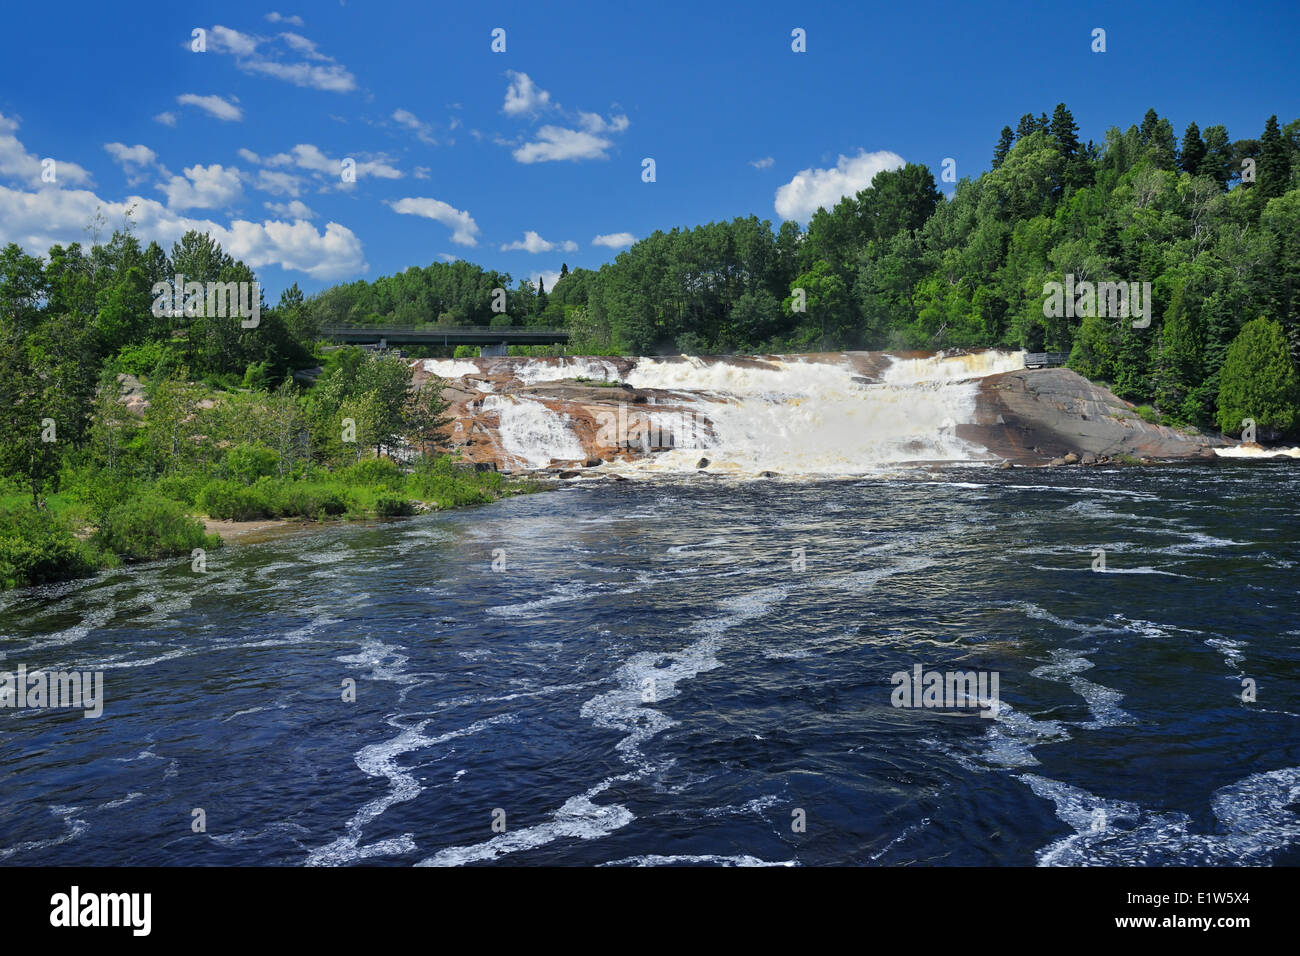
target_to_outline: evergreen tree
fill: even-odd
[[[1206,146],[1201,138],[1199,129],[1196,123],[1192,122],[1187,126],[1183,138],[1179,166],[1184,171],[1193,176],[1201,174],[1201,167],[1206,155]]]
[[[1287,145],[1281,134],[1276,115],[1271,115],[1267,121],[1264,133],[1260,140],[1258,179],[1260,197],[1263,202],[1282,195],[1287,191],[1290,178],[1290,165]]]
[[[1153,142],[1157,126],[1159,122],[1159,117],[1154,108],[1149,108],[1146,112],[1140,127],[1140,139],[1143,146],[1150,146]]]
[[[1245,418],[1256,422],[1258,437],[1268,440],[1287,434],[1295,426],[1300,409],[1300,389],[1295,368],[1291,361],[1282,327],[1277,323],[1261,318],[1246,324],[1229,347],[1221,375],[1217,421],[1221,430],[1229,435],[1241,433]]]
[[[1204,157],[1197,169],[1197,174],[1210,176],[1224,188],[1232,176],[1231,164],[1232,158],[1232,149],[1226,126],[1216,125],[1206,128],[1204,136]]]
[[[1001,132],[999,140],[995,148],[992,164],[992,169],[997,169],[1001,167],[1012,147],[1014,143],[1014,134],[1012,130],[1009,126],[1004,126]]]

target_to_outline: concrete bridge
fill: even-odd
[[[569,332],[561,330],[516,326],[493,327],[361,327],[327,326],[320,329],[323,337],[349,344],[377,346],[382,349],[404,345],[438,345],[449,347],[460,345],[479,345],[483,355],[505,355],[507,345],[532,345],[565,344],[569,341]]]

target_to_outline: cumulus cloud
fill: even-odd
[[[154,239],[167,248],[192,229],[210,234],[221,244],[224,250],[255,269],[273,265],[323,280],[353,276],[368,271],[359,238],[347,228],[331,221],[322,233],[305,220],[291,223],[272,221],[260,223],[237,219],[226,224],[178,215],[155,200],[132,196],[121,202],[108,201],[86,189],[27,192],[0,187],[0,243],[15,242],[30,252],[43,252],[56,243],[66,244],[84,239],[84,227],[100,211],[110,222],[123,220],[129,212],[143,243]]]
[[[436,139],[433,137],[430,125],[419,120],[414,114],[407,110],[399,108],[394,111],[391,118],[401,125],[413,131],[420,140],[431,145],[437,145]]]
[[[274,11],[265,15],[266,20],[273,23],[284,23],[300,27],[304,26],[304,22],[300,16],[294,15],[286,16]]]
[[[878,172],[903,167],[904,159],[893,152],[881,151],[870,153],[861,150],[855,158],[840,155],[836,167],[828,169],[805,169],[796,174],[790,182],[777,189],[775,196],[775,210],[782,218],[806,222],[818,208],[830,209],[843,197],[853,195],[870,186],[872,180]]]
[[[264,207],[274,214],[294,220],[309,220],[314,218],[317,214],[305,204],[298,200],[292,200],[287,203],[264,202]]]
[[[197,164],[184,170],[185,177],[173,176],[155,187],[166,194],[169,209],[179,211],[191,208],[218,209],[225,207],[238,200],[242,195],[240,170],[215,164],[206,167]]]
[[[349,92],[356,89],[356,80],[352,73],[332,58],[318,51],[313,41],[296,33],[286,32],[271,38],[243,33],[217,24],[209,30],[208,50],[233,56],[237,68],[246,73],[266,75],[303,87],[333,92]],[[297,18],[282,18],[279,22],[302,24]]]
[[[618,249],[630,246],[637,241],[635,236],[627,232],[621,232],[612,234],[596,235],[592,241],[593,245],[607,247],[613,249]]]
[[[399,214],[414,215],[437,221],[453,230],[452,241],[457,244],[471,247],[476,246],[479,227],[467,211],[458,210],[446,203],[432,198],[420,197],[410,197],[397,200],[386,200],[386,204]]]
[[[629,125],[629,121],[626,115],[620,115],[614,116],[607,120],[598,114],[579,111],[578,115],[580,125],[586,130],[591,133],[611,132],[616,133],[625,131]]]
[[[177,96],[177,104],[195,106],[212,116],[223,121],[241,121],[243,117],[242,110],[234,104],[239,101],[233,97],[228,101],[217,95],[200,96],[192,93]]]
[[[547,125],[539,128],[536,141],[525,143],[514,150],[513,155],[518,162],[528,164],[540,162],[608,158],[606,150],[613,145],[612,141],[588,132]]]
[[[38,187],[49,184],[43,183],[42,176],[43,171],[42,158],[28,152],[15,135],[20,125],[18,120],[0,114],[0,178]],[[56,159],[53,167],[57,184],[90,185],[93,181],[89,172],[77,164]]]
[[[764,169],[769,168],[774,165],[774,158],[769,156],[756,160],[749,161],[750,165],[757,169]]]
[[[535,115],[552,106],[549,92],[539,88],[527,74],[507,70],[507,75],[510,79],[506,92],[502,111],[510,116]]]
[[[153,117],[154,121],[173,128],[177,122],[175,114],[165,111],[158,114]]]
[[[558,243],[545,240],[536,231],[528,230],[525,234],[524,239],[505,244],[500,247],[502,251],[526,251],[533,254],[553,251],[557,249],[568,252],[577,251],[578,247],[577,243],[571,240],[566,240]]]
[[[141,144],[129,147],[121,143],[115,142],[105,144],[104,149],[124,171],[129,185],[136,185],[147,178],[146,171],[157,163],[157,157],[153,150]]]
[[[535,287],[539,284],[539,280],[544,282],[546,290],[553,290],[560,277],[560,272],[553,270],[542,270],[529,276]]]
[[[321,188],[350,189],[356,184],[342,181],[343,158],[332,158],[314,144],[297,144],[289,151],[263,157],[248,148],[241,148],[237,153],[247,162],[275,170],[294,168],[308,172],[314,180],[321,184]],[[390,163],[385,155],[360,154],[352,157],[357,181],[367,177],[386,179],[400,179],[405,175]],[[255,183],[258,187],[274,193],[296,196],[303,183],[301,178],[288,173],[272,172],[262,169]]]

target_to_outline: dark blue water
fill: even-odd
[[[1222,463],[1161,469],[949,470],[890,479],[817,483],[593,483],[453,513],[367,526],[345,526],[211,554],[206,575],[179,560],[2,598],[0,668],[104,670],[106,705],[99,720],[60,710],[0,710],[0,864],[581,864],[683,862],[822,864],[1300,864],[1300,521],[1300,473],[1292,463]],[[998,672],[1001,708],[993,720],[968,709],[894,708],[890,675],[913,668]],[[1106,573],[1091,570],[1096,548],[1106,549]],[[1255,681],[1257,700],[1242,701],[1243,680]],[[356,681],[356,702],[341,699],[347,678]],[[191,829],[201,807],[207,832]]]

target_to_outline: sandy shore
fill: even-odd
[[[220,520],[207,517],[201,517],[206,532],[218,534],[226,545],[252,544],[288,535],[316,530],[323,526],[321,522],[304,519],[263,519],[248,521]]]

